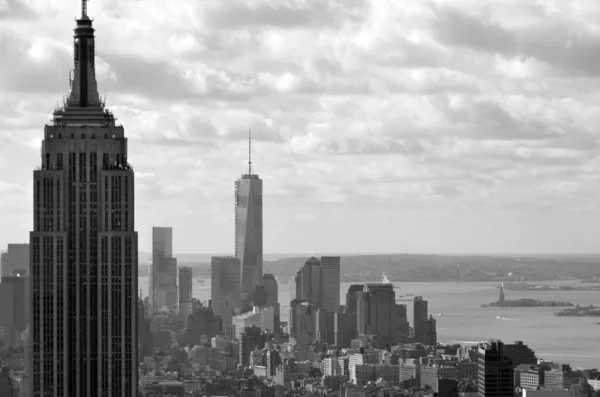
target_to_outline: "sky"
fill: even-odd
[[[136,221],[140,251],[149,251],[151,225],[173,227],[175,253],[234,252],[234,180],[247,171],[247,132],[253,130],[253,168],[264,181],[264,249],[266,253],[393,253],[595,253],[599,226],[600,158],[600,1],[461,0],[443,1],[413,0],[91,0],[88,14],[93,17],[97,40],[97,79],[101,93],[129,137],[129,157],[136,174]],[[73,68],[72,35],[81,4],[76,0],[0,0],[0,246],[27,241],[32,227],[32,171],[39,165],[43,128],[68,90],[69,70]]]

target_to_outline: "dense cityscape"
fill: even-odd
[[[212,256],[210,263],[210,280],[201,280],[190,266],[180,265],[173,250],[174,228],[160,225],[152,228],[152,252],[148,265],[147,290],[141,287],[138,266],[145,258],[139,258],[138,235],[135,224],[134,168],[128,161],[129,141],[98,93],[95,64],[95,32],[84,0],[74,36],[74,69],[68,98],[54,111],[52,123],[44,128],[40,163],[33,173],[34,198],[33,223],[29,243],[8,245],[0,260],[0,397],[99,396],[157,397],[214,396],[267,397],[297,396],[384,397],[412,396],[471,397],[597,397],[600,390],[600,373],[597,368],[573,369],[568,363],[543,360],[530,348],[536,341],[491,340],[457,344],[443,344],[437,330],[443,316],[433,317],[425,295],[399,294],[397,280],[361,280],[357,276],[347,290],[342,290],[341,256],[307,257],[289,281],[263,270],[263,181],[253,168],[250,130],[248,168],[233,184],[235,196],[235,249],[230,256]],[[505,286],[500,286],[498,300],[484,307],[532,306],[571,307],[571,302],[505,299]],[[194,294],[194,284],[210,283],[210,299],[202,300]],[[289,288],[289,301],[280,301],[280,289]],[[583,310],[577,307],[557,316],[574,316]],[[597,307],[585,307],[586,315],[598,315]]]

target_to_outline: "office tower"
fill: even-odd
[[[436,346],[437,342],[437,338],[436,321],[431,314],[429,318],[427,321],[427,330],[424,341],[424,344],[428,346]]]
[[[212,308],[204,307],[197,307],[190,316],[187,317],[186,322],[186,328],[180,339],[180,344],[192,347],[196,345],[202,346],[203,337],[211,338],[219,334],[223,327],[222,318],[214,313]]]
[[[407,340],[410,335],[410,330],[409,323],[407,317],[407,305],[401,304],[396,304],[396,331],[395,342],[403,342],[407,341]]]
[[[179,313],[181,317],[186,317],[191,314],[192,310],[193,288],[193,277],[192,268],[188,267],[180,267],[179,270],[179,282],[178,286],[179,294]]]
[[[513,362],[513,366],[516,367],[522,364],[535,365],[538,361],[534,351],[531,349],[521,341],[515,341],[515,344],[504,344],[504,354]]]
[[[29,274],[30,256],[30,244],[8,244],[7,250],[3,251],[0,255],[0,277],[16,276],[18,275],[23,276]]]
[[[234,310],[241,308],[240,295],[240,289],[241,285],[240,276],[240,261],[237,257],[211,257],[211,305],[215,314],[221,316],[223,323],[223,328],[227,336],[232,337],[231,323]]]
[[[250,312],[246,312],[242,314],[237,315],[232,318],[232,326],[233,334],[231,339],[239,339],[242,333],[246,327],[258,327],[264,332],[272,333],[274,329],[274,325],[275,315],[273,307],[261,307],[255,306]]]
[[[275,308],[275,328],[273,331],[278,335],[280,331],[280,305],[278,301],[278,286],[277,281],[272,274],[263,274],[263,284],[267,291],[267,306],[271,306]]]
[[[240,260],[241,268],[241,292],[248,303],[253,301],[254,288],[262,282],[263,268],[263,204],[262,181],[259,176],[253,173],[251,158],[251,146],[249,146],[249,161],[248,174],[243,175],[235,183],[235,256]]]
[[[330,312],[338,312],[340,305],[340,257],[321,257],[321,283],[322,297],[321,308]]]
[[[413,325],[414,331],[414,341],[417,343],[421,343],[426,344],[426,339],[428,323],[428,302],[421,297],[423,296],[416,296],[414,299],[413,311],[414,317]]]
[[[481,345],[478,350],[478,395],[481,397],[513,397],[514,393],[514,369],[512,361],[504,355],[504,344],[498,340],[493,340]]]
[[[358,294],[357,309],[358,307],[357,318],[358,332],[370,335],[376,335],[380,342],[389,344],[395,342],[396,332],[396,311],[395,294],[392,284],[372,283],[364,285],[363,292]]]
[[[340,257],[322,257],[321,260],[311,256],[297,272],[295,277],[296,291],[296,299],[306,300],[310,302],[313,307],[335,312],[339,311],[340,301]]]
[[[349,287],[346,296],[346,311],[349,313],[356,313],[357,309],[357,293],[361,292],[364,288],[364,284],[354,284]]]
[[[267,292],[267,306],[276,306],[278,302],[278,286],[277,282],[275,278],[272,274],[263,274],[263,284]]]
[[[95,45],[94,30],[83,0],[82,15],[77,21],[74,39],[74,70],[70,94],[61,108],[55,110],[52,125],[45,125],[41,154],[41,164],[34,173],[33,188],[34,228],[30,235],[31,252],[33,396],[43,396],[132,396],[138,392],[138,332],[137,327],[138,237],[134,227],[134,172],[128,161],[128,143],[122,126],[116,124],[114,116],[105,107],[99,96],[95,76]]]
[[[20,332],[25,330],[30,320],[29,317],[29,309],[31,293],[30,286],[30,276],[7,276],[0,279],[0,294],[5,294],[10,293],[10,300],[13,304],[9,305],[9,300],[0,299],[0,313],[10,310],[12,311],[12,321],[10,325],[14,325],[16,329]],[[0,326],[3,326],[1,319],[0,321]]]
[[[322,309],[317,309],[315,312],[315,323],[316,339],[320,340],[320,341],[329,345],[333,345],[336,343],[335,332],[335,316],[338,312],[333,312]]]
[[[302,268],[301,268],[297,270],[296,275],[292,278],[293,283],[294,284],[290,283],[290,301],[296,299],[302,299],[301,280]]]
[[[177,260],[173,258],[172,243],[172,227],[152,227],[152,254],[151,277],[149,281],[149,294],[154,312],[164,311],[177,304]]]
[[[356,330],[356,313],[349,313],[344,311],[340,312],[334,313],[334,336],[335,340],[334,344],[338,349],[346,348],[350,348],[351,344],[351,340],[355,338],[357,333]]]
[[[266,336],[264,335],[259,327],[256,327],[246,327],[244,331],[240,336],[239,361],[241,365],[248,366],[249,364],[250,351],[251,352],[256,349],[260,349],[264,348],[266,340]]]
[[[322,293],[321,280],[321,265],[319,260],[314,257],[310,257],[305,263],[299,272],[298,282],[300,283],[299,289],[300,291],[300,299],[309,301],[314,307],[319,308],[321,307],[321,297]]]
[[[268,298],[268,294],[266,289],[264,285],[259,285],[255,286],[255,291],[253,295],[254,296],[253,301],[253,306],[267,306]]]
[[[144,312],[144,303],[142,299],[138,299],[138,341],[139,345],[138,350],[138,360],[139,362],[143,361],[144,357],[152,356],[153,352],[153,344],[151,328],[151,321],[146,316]]]

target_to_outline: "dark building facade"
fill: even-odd
[[[504,345],[504,352],[507,357],[513,362],[514,367],[524,364],[532,365],[536,365],[538,361],[534,351],[531,349],[521,341],[515,341],[515,344],[508,344]]]
[[[418,343],[427,344],[428,324],[428,302],[421,297],[423,296],[416,296],[414,299],[413,310],[414,318],[413,322],[414,336],[414,342]]]
[[[94,30],[83,0],[82,15],[77,21],[74,38],[74,70],[70,94],[61,107],[54,112],[52,124],[45,126],[41,152],[41,164],[33,174],[34,197],[33,230],[30,235],[32,303],[32,358],[33,396],[105,397],[135,395],[138,383],[138,333],[137,328],[138,238],[134,225],[134,172],[128,161],[128,143],[122,126],[116,124],[114,116],[107,110],[98,93],[95,75],[95,45]]]
[[[506,357],[504,350],[504,344],[500,341],[495,340],[481,345],[478,350],[478,395],[481,397],[514,397],[514,369],[512,361]]]
[[[249,361],[250,353],[256,349],[260,349],[264,348],[266,340],[266,336],[262,333],[260,327],[246,327],[240,338],[239,359],[240,364],[247,366],[249,365]]]

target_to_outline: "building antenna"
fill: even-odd
[[[251,129],[249,129],[249,160],[248,164],[249,168],[249,175],[252,175],[252,167],[251,154],[252,156],[251,147]]]
[[[87,2],[90,0],[82,0],[82,19],[88,17],[87,14]]]

